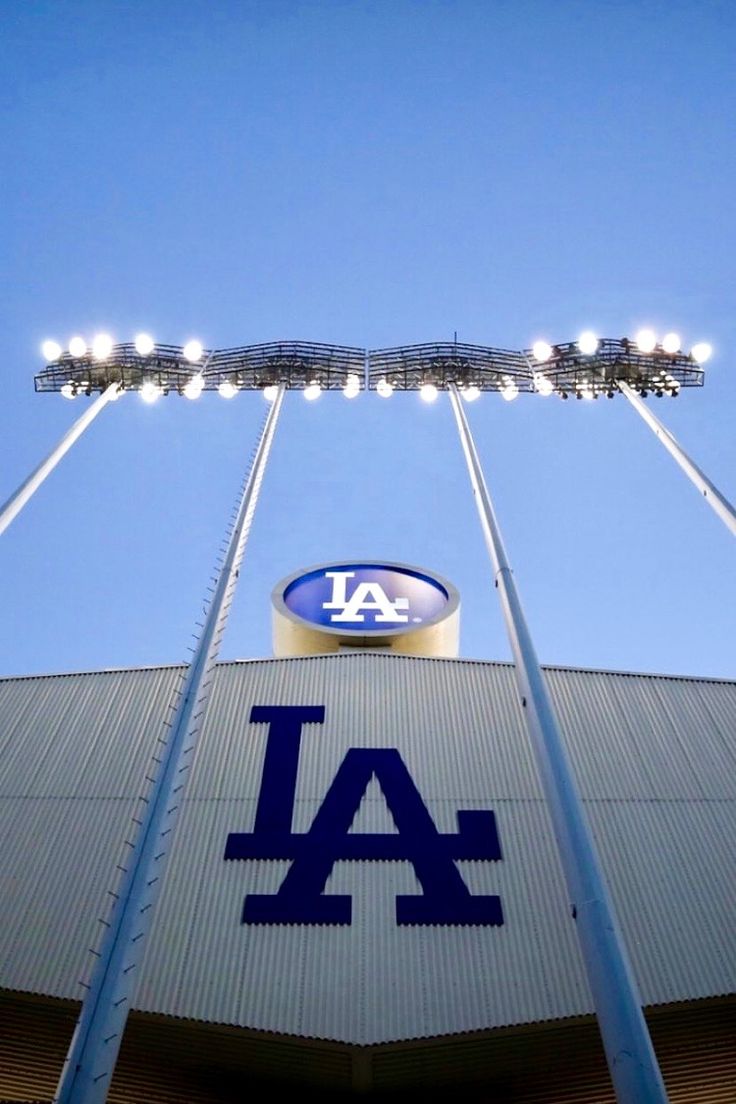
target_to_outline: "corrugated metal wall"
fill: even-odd
[[[549,827],[508,665],[360,653],[221,665],[136,1001],[145,1010],[296,1035],[368,1044],[574,1016],[591,1011]],[[548,678],[602,852],[646,1004],[668,1003],[735,991],[736,943],[732,921],[736,824],[736,684],[551,669]],[[0,986],[76,998],[117,855],[178,671],[167,669],[0,681],[0,874],[7,889],[0,898]],[[240,920],[245,893],[276,892],[289,862],[223,861],[227,834],[252,830],[268,727],[248,722],[253,704],[325,705],[326,723],[304,727],[293,829],[306,832],[348,747],[397,747],[441,832],[455,832],[458,809],[494,809],[504,861],[457,863],[472,893],[500,894],[506,919],[502,927],[397,927],[394,897],[421,892],[413,868],[406,862],[337,862],[325,892],[353,894],[351,926],[243,925]],[[374,779],[353,825],[359,831],[392,831],[392,819]]]

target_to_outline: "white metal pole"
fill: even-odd
[[[6,529],[74,443],[99,413],[118,394],[118,383],[113,383],[91,404],[60,440],[51,452],[31,473],[8,500],[0,508],[0,534]]]
[[[203,625],[160,756],[157,774],[145,801],[136,837],[130,844],[129,856],[105,935],[67,1056],[55,1097],[56,1104],[102,1104],[106,1100],[136,983],[154,908],[163,879],[194,748],[206,716],[217,656],[235,589],[247,539],[285,391],[282,383],[268,415],[241,495],[222,566]]]
[[[674,437],[656,417],[638,394],[624,380],[617,380],[617,386],[652,430],[688,477],[701,493],[708,504],[720,518],[736,537],[736,509],[705,475],[680,446]]]
[[[483,532],[491,559],[514,660],[516,682],[526,726],[532,742],[571,901],[571,908],[618,1104],[667,1104],[666,1092],[642,1010],[640,998],[562,737],[525,618],[482,469],[456,386],[451,383],[449,392]]]

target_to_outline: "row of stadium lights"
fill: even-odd
[[[666,333],[659,344],[655,331],[643,328],[635,335],[634,344],[641,354],[650,354],[659,351],[672,356],[681,352],[681,338],[676,332]],[[89,348],[84,338],[76,336],[69,341],[68,352],[73,358],[82,358],[90,352],[95,360],[103,362],[112,354],[114,342],[108,334],[97,334]],[[583,356],[594,356],[598,349],[600,339],[591,331],[584,331],[577,340],[577,348]],[[532,345],[532,357],[537,364],[545,364],[553,357],[554,349],[547,341],[539,340]],[[197,372],[182,389],[183,396],[193,400],[200,397],[205,385],[204,377]],[[204,352],[202,344],[196,340],[190,340],[183,346],[182,353],[185,360],[194,365],[200,362]],[[134,346],[138,354],[145,357],[155,352],[155,342],[149,334],[141,333],[135,337]],[[552,395],[555,385],[541,370],[534,373],[535,390],[542,396]],[[141,398],[148,403],[154,403],[163,392],[163,388],[149,380],[140,389]],[[57,361],[62,355],[62,347],[53,339],[42,343],[42,352],[47,362]],[[702,342],[691,347],[690,355],[699,364],[706,363],[713,350],[708,343]],[[505,400],[511,401],[519,395],[519,389],[511,376],[505,376],[499,392]],[[358,397],[361,388],[358,374],[349,374],[342,392],[348,398]],[[663,371],[656,392],[669,391],[673,396],[679,391],[679,382]],[[435,384],[428,382],[421,385],[419,392],[421,398],[428,403],[435,401],[439,392]],[[583,380],[576,386],[578,398],[593,399],[596,395],[592,381]],[[376,384],[376,393],[384,399],[393,395],[394,385],[384,377]],[[238,393],[237,384],[224,380],[218,387],[219,394],[227,400]],[[305,398],[313,402],[321,393],[321,385],[315,378],[304,389]],[[470,403],[480,397],[481,389],[471,384],[462,388],[461,395]],[[77,396],[77,388],[68,382],[60,388],[63,396],[71,399]],[[267,401],[275,399],[278,389],[277,385],[268,385],[262,390]]]

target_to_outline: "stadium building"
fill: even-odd
[[[552,834],[517,700],[512,665],[400,653],[400,640],[369,649],[333,642],[337,652],[220,664],[109,1099],[118,1102],[233,1102],[291,1085],[305,1098],[369,1093],[552,1104],[613,1101]],[[736,979],[734,889],[736,684],[722,681],[567,669],[545,670],[623,927],[671,1101],[734,1101],[734,991]],[[2,827],[0,1099],[51,1100],[78,1006],[131,824],[181,669],[169,667],[0,680],[0,811]]]

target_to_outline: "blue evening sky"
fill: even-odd
[[[703,389],[650,403],[724,493],[736,500],[734,243],[736,6],[729,0],[372,0],[124,0],[2,0],[0,229],[2,248],[3,387],[0,408],[0,500],[5,499],[87,404],[32,391],[41,340],[107,330],[122,341],[142,330],[175,345],[193,336],[220,349],[281,338],[377,347],[451,339],[510,348],[527,347],[536,337],[570,341],[585,327],[616,338],[647,324],[716,346]],[[542,662],[736,678],[736,543],[622,397],[590,403],[522,396],[512,404],[489,395],[467,408]],[[173,395],[148,408],[132,394],[102,414],[0,541],[0,675],[178,662],[183,657],[221,537],[265,410],[260,394],[242,394],[229,403],[212,394],[195,404]],[[313,405],[290,393],[274,447],[222,656],[230,659],[270,654],[270,588],[300,566],[358,556],[410,562],[446,575],[462,592],[462,655],[505,660],[509,652],[448,400],[427,407],[415,396],[324,396]]]

